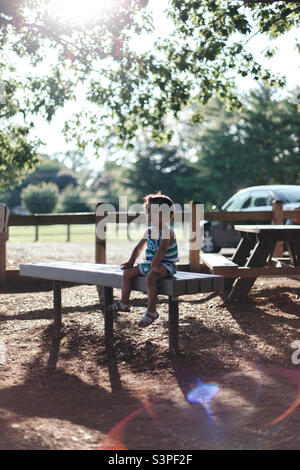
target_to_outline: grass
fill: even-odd
[[[66,242],[68,239],[68,226],[64,225],[51,225],[47,226],[38,226],[38,242]],[[36,234],[34,226],[13,226],[9,228],[9,241],[12,242],[23,243],[36,241]],[[70,241],[75,242],[91,242],[95,240],[95,225],[70,225]],[[118,232],[113,224],[108,224],[106,234],[108,240],[128,240],[127,231],[126,227],[120,227],[119,232]],[[143,233],[144,227],[140,229],[130,226],[130,240],[139,240]],[[176,236],[179,241],[187,238],[181,229],[176,231]]]

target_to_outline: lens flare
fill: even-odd
[[[158,417],[155,411],[152,406],[154,402],[150,402],[147,398],[142,395],[140,400],[143,402],[143,406],[132,412],[115,426],[109,432],[105,438],[101,441],[100,445],[96,450],[128,450],[123,441],[123,436],[126,426],[139,414],[146,411],[152,420],[163,430],[163,426],[162,426]]]
[[[197,403],[201,404],[207,413],[210,417],[212,416],[211,407],[210,403],[219,391],[219,386],[215,384],[211,383],[205,383],[198,379],[197,382],[197,386],[188,393],[186,397],[189,402],[193,403]]]
[[[108,8],[109,2],[105,2],[104,0],[85,0],[84,2],[81,0],[51,0],[49,3],[50,14],[57,17],[66,22],[85,23],[92,20],[97,14],[101,13],[101,10]]]
[[[127,425],[135,416],[144,411],[144,407],[142,407],[133,412],[126,417],[115,426],[107,435],[102,441],[97,449],[98,450],[128,450],[128,449],[123,442],[123,434],[125,429]]]
[[[275,419],[269,423],[270,426],[278,423],[283,420],[295,410],[300,404],[300,372],[292,370],[277,369],[273,369],[268,372],[273,373],[271,372],[276,373],[286,377],[290,379],[297,387],[297,394],[296,398],[292,404],[285,412]]]

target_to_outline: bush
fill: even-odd
[[[82,192],[81,188],[69,186],[61,193],[60,200],[60,212],[87,212],[91,211],[91,206],[88,201],[86,193]]]
[[[59,197],[59,193],[58,188],[55,184],[51,183],[46,183],[44,182],[37,185],[30,185],[23,189],[21,195],[21,199],[24,206],[30,213],[49,213],[53,212],[58,202]]]

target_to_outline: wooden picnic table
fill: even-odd
[[[257,277],[300,276],[300,225],[234,225],[235,230],[239,231],[241,235],[241,239],[231,259],[228,259],[221,255],[217,254],[201,254],[200,258],[213,274],[219,274],[225,277],[225,282],[224,293],[229,301],[235,298],[244,296],[248,294]],[[274,258],[273,255],[277,242],[284,242],[289,254],[289,258]]]

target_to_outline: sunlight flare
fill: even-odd
[[[50,13],[54,15],[64,21],[67,22],[86,23],[90,21],[102,11],[107,8],[110,2],[103,0],[51,0],[49,5]]]

